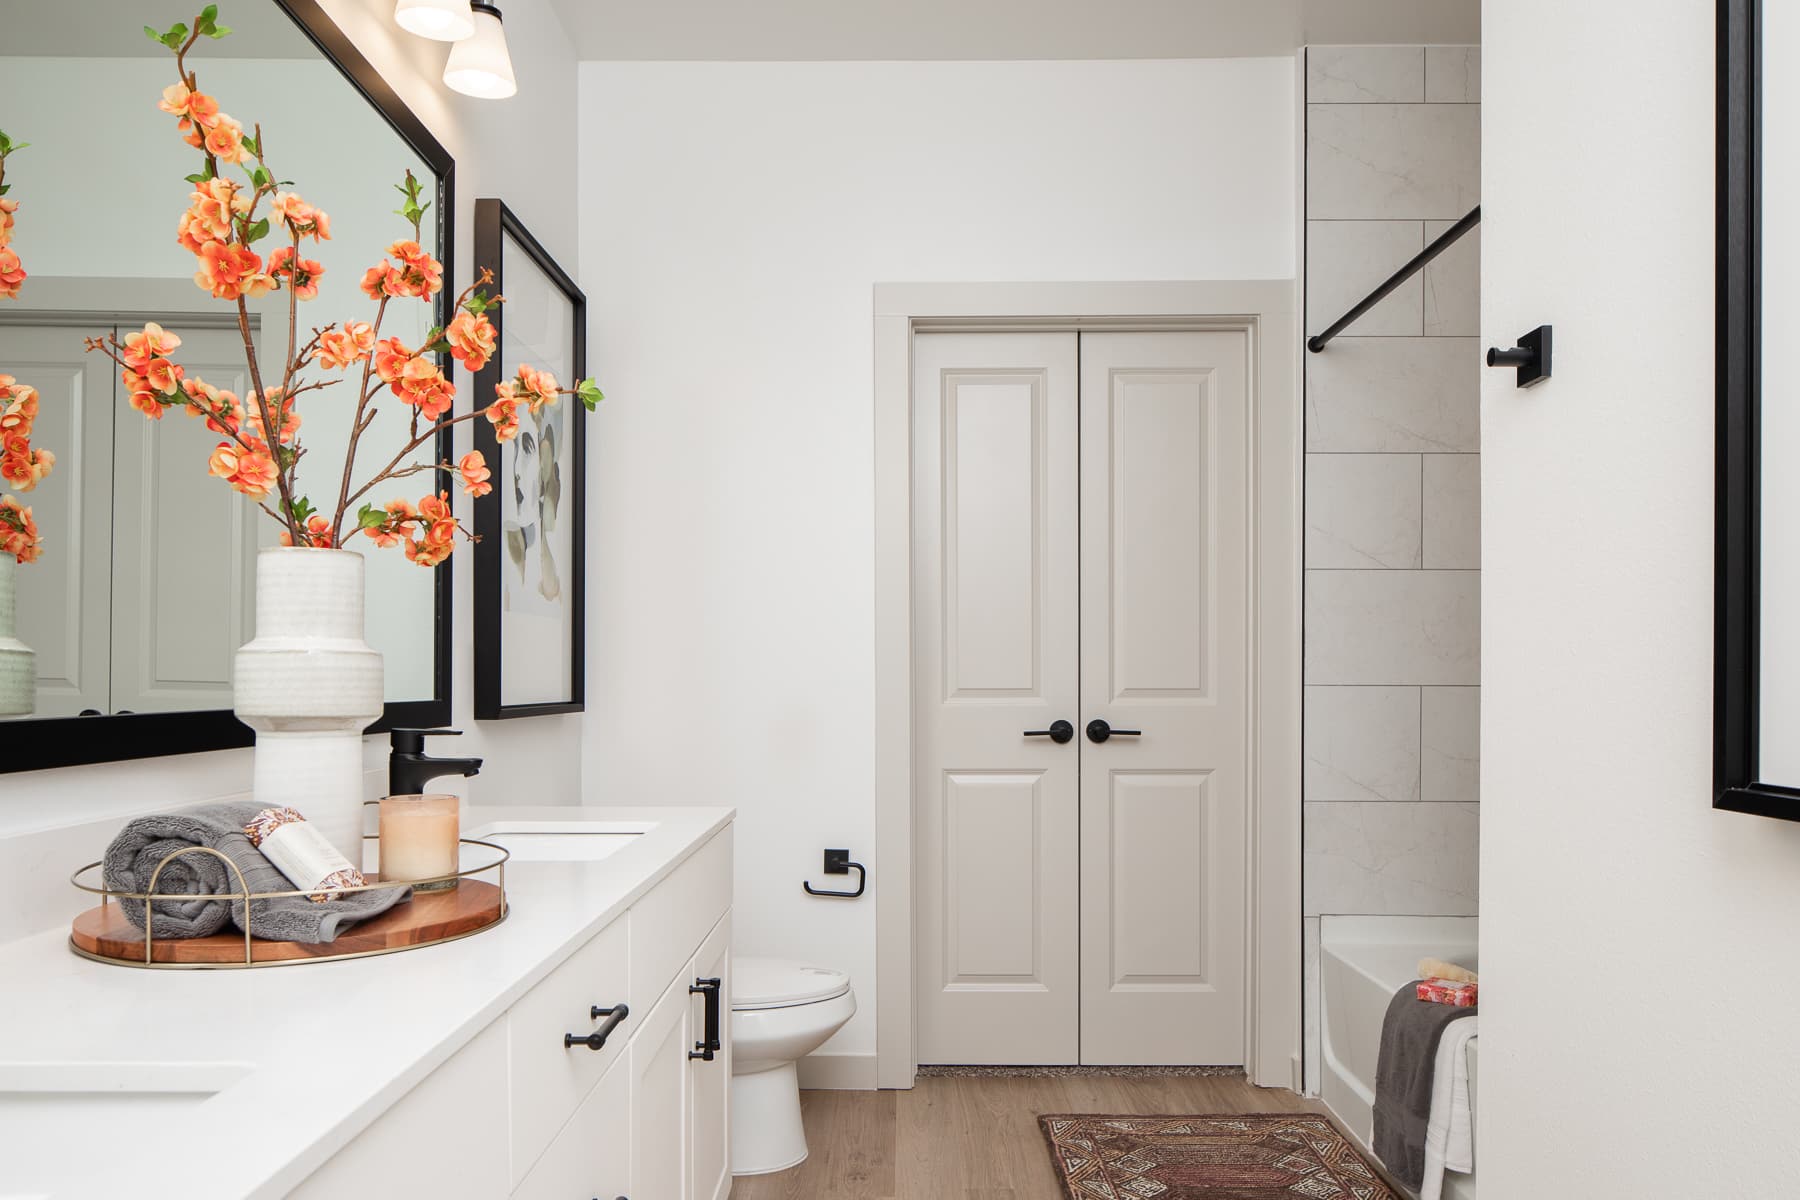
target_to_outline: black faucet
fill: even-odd
[[[426,736],[461,736],[462,730],[397,728],[392,730],[388,788],[388,795],[409,795],[421,793],[428,781],[447,775],[475,776],[484,762],[480,757],[458,758],[431,758],[424,753]]]

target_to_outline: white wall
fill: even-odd
[[[1291,59],[1134,62],[706,64],[584,64],[581,69],[582,273],[592,307],[591,360],[610,396],[593,428],[591,527],[593,667],[582,779],[589,799],[634,803],[726,803],[739,807],[736,929],[739,952],[805,957],[851,970],[862,1010],[830,1049],[843,1055],[874,1052],[874,903],[809,899],[799,885],[817,874],[823,847],[846,847],[873,863],[872,286],[876,281],[1287,278],[1293,276],[1295,89]]]
[[[1478,1138],[1484,1196],[1768,1196],[1793,1194],[1800,1150],[1786,1133],[1800,1118],[1800,1042],[1786,998],[1800,990],[1793,917],[1800,908],[1800,826],[1711,810],[1713,525],[1714,5],[1643,5],[1626,0],[1488,0],[1485,17],[1483,334],[1494,345],[1546,321],[1555,325],[1554,379],[1526,393],[1513,389],[1511,371],[1485,372],[1483,404],[1482,1072]]]
[[[502,196],[553,254],[572,267],[576,255],[575,60],[567,37],[545,0],[510,0],[506,24],[521,91],[510,101],[490,102],[458,97],[440,83],[445,47],[407,35],[391,23],[392,6],[356,0],[322,0],[323,6],[458,160],[455,279],[466,280],[472,256],[472,205],[478,196]],[[0,776],[0,835],[52,826],[96,815],[188,803],[249,788],[249,752],[234,751],[172,759]],[[454,750],[487,757],[484,773],[467,783],[467,793],[483,804],[574,801],[579,789],[578,719],[564,716],[477,726],[472,716],[472,556],[464,546],[454,558],[454,724],[470,732]],[[379,772],[384,761],[386,738],[365,743],[368,764]],[[459,454],[474,446],[465,426],[456,442]],[[181,195],[171,190],[170,221],[178,214]],[[457,381],[467,399],[470,378],[459,370]],[[458,496],[459,514],[469,521],[468,501]],[[28,200],[18,188],[11,198]],[[248,109],[235,115],[254,120]]]

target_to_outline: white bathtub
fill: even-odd
[[[1416,978],[1416,962],[1425,957],[1439,958],[1478,970],[1477,918],[1323,916],[1320,971],[1322,1044],[1321,1095],[1327,1106],[1366,1149],[1372,1144],[1372,1115],[1380,1033],[1386,1010],[1395,992]],[[1450,1200],[1475,1200],[1475,1174],[1446,1173],[1443,1195]],[[1477,1104],[1477,1062],[1479,1037],[1468,1046],[1471,1109]]]

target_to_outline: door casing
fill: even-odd
[[[1295,384],[1299,353],[1295,284],[1287,280],[1126,283],[911,283],[875,285],[875,748],[877,955],[877,1087],[911,1088],[918,1070],[914,1004],[915,814],[912,604],[912,370],[914,333],[934,331],[1092,331],[1241,330],[1250,338],[1249,609],[1252,627],[1247,743],[1249,820],[1246,824],[1245,1066],[1252,1083],[1301,1090],[1302,984],[1300,730],[1301,674],[1302,425]]]

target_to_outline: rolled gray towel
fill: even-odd
[[[250,892],[294,891],[294,885],[252,844],[243,829],[265,806],[249,801],[213,803],[182,811],[143,817],[129,821],[105,851],[104,882],[110,890],[147,893],[158,865],[169,855],[187,846],[207,846],[224,854],[238,867]],[[229,922],[241,930],[245,928],[244,903],[210,898],[240,892],[237,874],[211,854],[189,854],[170,862],[157,878],[156,892],[190,896],[194,899],[154,902],[154,933],[157,938],[181,939],[203,937],[220,932]],[[349,893],[337,900],[316,903],[302,896],[260,900],[250,906],[249,933],[259,938],[310,943],[329,943],[348,925],[377,915],[411,896],[409,887]],[[145,901],[123,899],[118,902],[132,924],[143,929]]]

